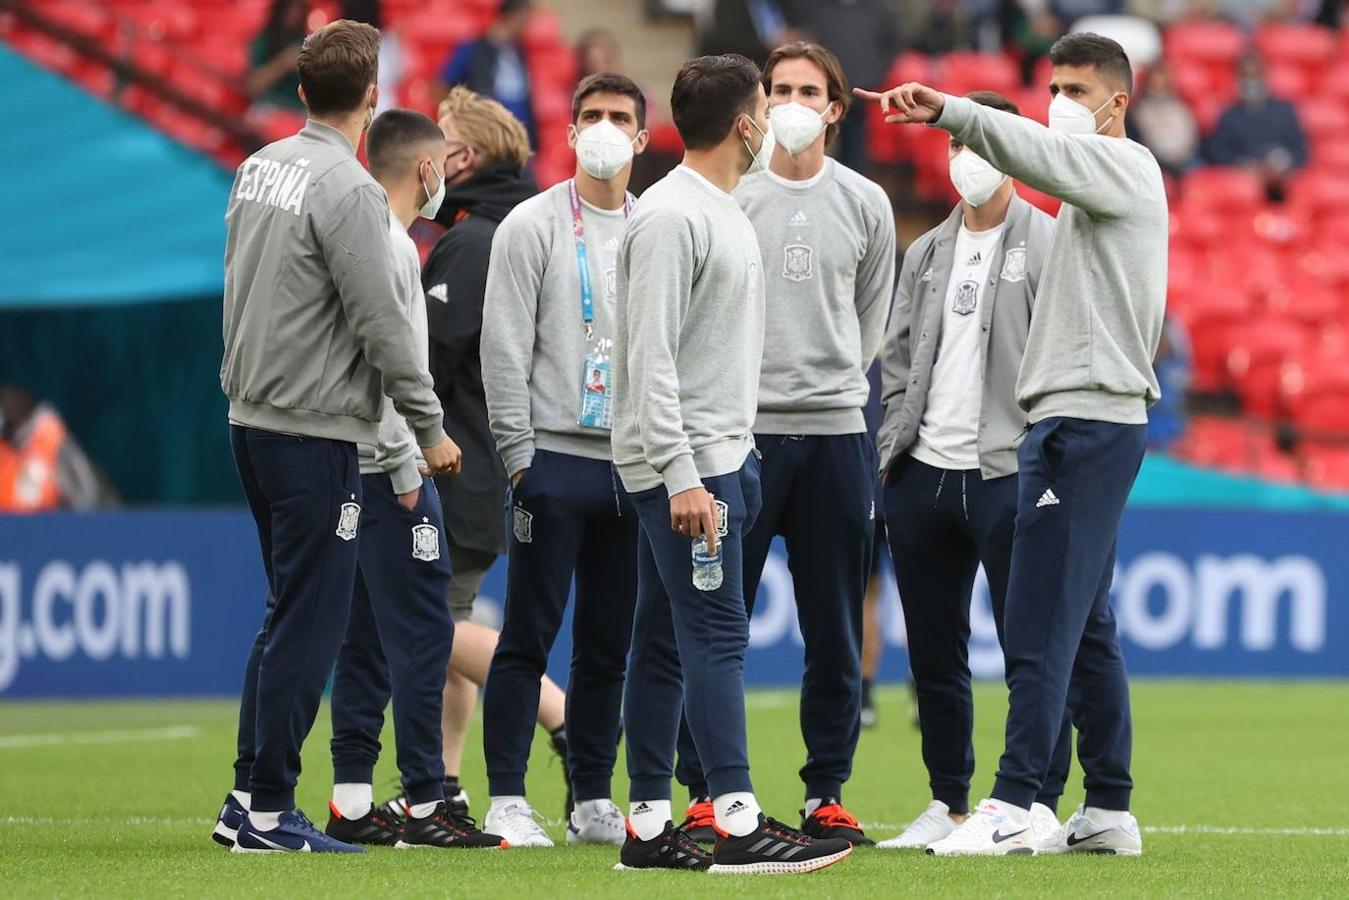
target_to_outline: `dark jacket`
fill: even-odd
[[[1232,166],[1265,161],[1273,152],[1280,151],[1285,155],[1283,162],[1287,169],[1298,169],[1305,165],[1308,157],[1307,142],[1295,109],[1291,103],[1278,98],[1268,98],[1263,103],[1251,104],[1239,101],[1223,112],[1209,141],[1208,156],[1211,163],[1222,166]]]
[[[480,170],[465,183],[449,188],[436,221],[449,227],[430,253],[421,276],[426,296],[430,345],[429,363],[435,391],[445,411],[445,429],[463,450],[463,469],[459,476],[436,479],[443,506],[448,538],[458,546],[499,554],[505,552],[505,505],[508,482],[489,427],[479,350],[485,289],[492,240],[500,222],[515,205],[538,192],[537,186],[512,163],[499,163]]]

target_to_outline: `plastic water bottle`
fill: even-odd
[[[696,589],[706,592],[718,590],[723,584],[722,552],[719,543],[717,554],[710,553],[706,537],[698,537],[692,541],[692,583]]]

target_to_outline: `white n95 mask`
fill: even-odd
[[[581,168],[590,176],[599,180],[607,180],[616,176],[632,161],[634,154],[633,140],[607,119],[603,119],[578,132],[575,144],[576,155]]]
[[[750,117],[750,123],[754,129],[759,131],[763,139],[757,153],[751,149],[747,139],[742,138],[744,145],[751,154],[751,161],[745,172],[746,175],[762,172],[768,169],[776,144],[776,140],[771,122],[766,130],[760,129],[756,122]]]
[[[445,197],[446,191],[445,180],[442,176],[438,181],[438,189],[433,193],[427,190],[424,181],[421,186],[427,195],[427,200],[420,208],[419,213],[422,217],[433,220],[439,211]]]
[[[1091,110],[1059,92],[1051,102],[1048,111],[1048,128],[1070,134],[1087,135],[1097,134],[1110,120],[1098,127],[1095,123],[1095,115],[1113,101],[1115,95],[1095,110]]]
[[[794,101],[771,107],[769,111],[769,119],[776,141],[780,143],[789,154],[796,155],[811,145],[825,128],[824,117],[828,111],[821,113]]]
[[[1007,176],[996,169],[988,162],[968,148],[964,148],[950,160],[949,168],[952,184],[965,202],[970,206],[977,207],[987,202],[999,188]]]

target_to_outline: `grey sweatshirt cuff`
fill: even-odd
[[[432,425],[415,429],[418,446],[424,449],[435,446],[448,437],[443,428],[443,421],[438,418]]]
[[[512,478],[521,471],[531,466],[535,450],[534,442],[531,440],[518,443],[507,452],[503,454],[503,463],[507,476]]]
[[[422,478],[419,467],[419,462],[415,456],[411,456],[390,469],[388,471],[395,494],[403,494],[408,493],[422,486]]]
[[[685,491],[702,486],[701,480],[698,474],[692,451],[673,458],[660,473],[666,487],[668,496],[672,497]]]
[[[958,136],[958,132],[968,125],[972,117],[972,113],[975,102],[967,98],[946,94],[943,109],[936,120],[930,124],[934,127],[940,128]]]

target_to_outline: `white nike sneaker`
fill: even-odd
[[[494,805],[489,810],[484,821],[483,830],[501,837],[513,848],[532,847],[553,847],[554,843],[538,822],[539,815],[522,799],[499,807]]]
[[[609,799],[576,803],[576,809],[570,814],[566,839],[568,844],[578,843],[589,844],[623,845],[627,839],[626,822],[625,817],[617,805]]]
[[[915,820],[898,836],[878,843],[877,847],[883,849],[924,849],[929,845],[948,836],[957,828],[957,824],[951,819],[949,806],[942,801],[933,800],[922,814]]]
[[[995,800],[986,799],[980,803],[974,813],[948,836],[928,846],[927,853],[938,856],[972,856],[1033,855],[1035,851],[1035,839],[1028,813]]]
[[[1051,840],[1039,846],[1039,852],[1048,854],[1089,853],[1135,857],[1142,854],[1141,832],[1136,818],[1130,813],[1122,825],[1104,827],[1094,822],[1083,806],[1079,806],[1077,810]]]
[[[1030,808],[1030,822],[1035,838],[1035,845],[1038,852],[1055,841],[1061,828],[1057,815],[1047,805],[1036,802]]]

